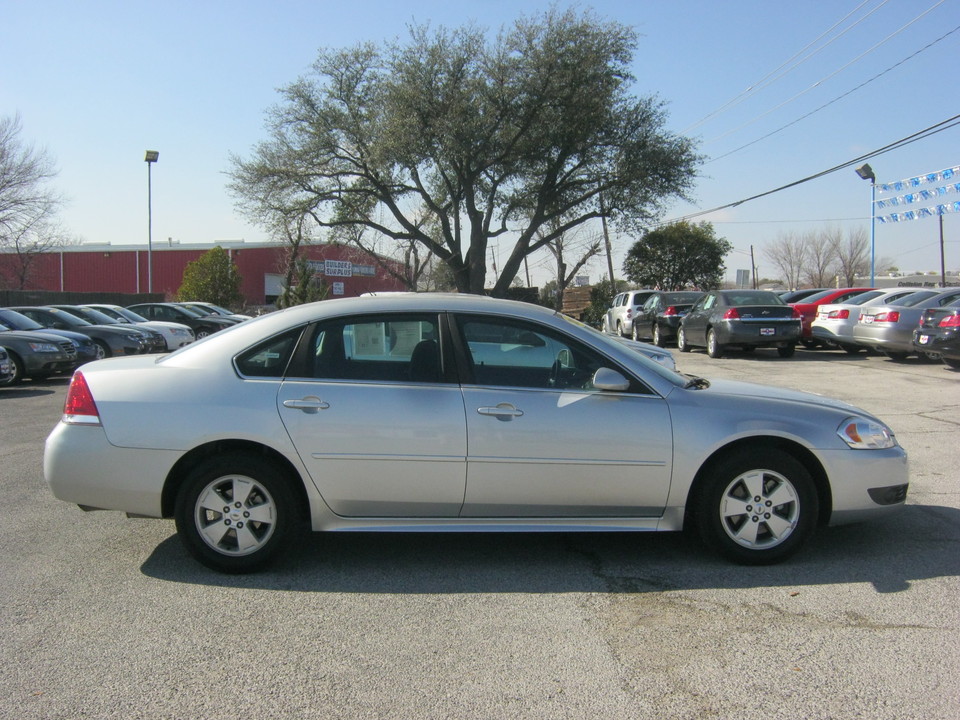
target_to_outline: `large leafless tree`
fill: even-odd
[[[54,162],[47,151],[25,144],[21,138],[22,127],[19,115],[0,118],[0,247],[4,252],[3,273],[0,280],[13,289],[24,289],[28,287],[37,256],[63,243],[63,234],[57,223],[57,215],[63,204],[62,197],[50,185],[57,173]]]

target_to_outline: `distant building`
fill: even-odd
[[[66,247],[32,256],[26,290],[38,290],[68,292],[95,292],[146,293],[152,284],[152,291],[173,300],[182,282],[183,273],[188,263],[197,259],[214,247],[221,246],[233,260],[242,279],[241,290],[248,306],[271,304],[282,291],[286,270],[287,246],[275,243],[250,243],[238,241],[182,245],[174,242],[154,243],[152,250],[152,283],[148,282],[148,252],[145,246],[118,246],[107,244],[84,244]],[[329,288],[329,297],[354,297],[366,292],[407,290],[404,285],[383,268],[386,264],[400,273],[403,265],[390,259],[372,256],[352,247],[328,244],[318,244],[301,247],[302,254]],[[0,251],[0,288],[13,289],[11,279],[18,276],[19,255]]]

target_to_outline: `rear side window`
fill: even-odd
[[[297,329],[269,339],[246,351],[237,357],[235,364],[238,372],[244,377],[262,377],[279,378],[283,377],[299,338],[302,332],[302,328]]]

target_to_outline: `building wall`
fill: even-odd
[[[149,255],[146,248],[130,249],[104,245],[91,247],[74,247],[33,257],[28,290],[43,290],[69,292],[101,292],[146,293],[150,285],[148,278]],[[343,296],[350,297],[373,291],[396,291],[405,289],[401,283],[386,272],[373,257],[354,248],[334,245],[311,245],[304,249],[304,256],[316,263],[324,280],[331,286],[337,282]],[[275,245],[224,243],[224,247],[233,260],[243,280],[241,290],[248,305],[265,305],[265,275],[285,274],[286,247]],[[196,260],[214,246],[154,246],[152,254],[152,290],[173,300],[182,282],[183,273],[188,263]],[[0,252],[0,278],[12,278],[11,268],[20,259],[14,254]],[[339,262],[338,273],[326,277],[323,269],[327,260]],[[344,275],[361,266],[374,269],[372,275],[356,273]],[[393,263],[398,271],[401,265]]]

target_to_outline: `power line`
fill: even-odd
[[[850,167],[856,164],[942,132],[960,124],[960,114],[955,116],[882,147],[818,173],[776,188],[730,203],[710,209],[696,212],[657,225],[684,221],[733,207],[786,190]]]
[[[857,91],[919,55],[956,32],[960,30],[959,25],[917,51],[848,91],[798,118],[752,141],[723,154],[709,159],[708,164],[727,157],[768,138],[798,123]]]
[[[800,55],[816,44],[866,5],[871,0],[866,0],[808,44],[779,66],[736,96],[680,133],[685,135],[710,119],[735,106],[757,91],[767,87],[785,76],[847,33],[886,4],[890,0],[885,0],[872,10],[826,43],[798,61],[793,63]]]

